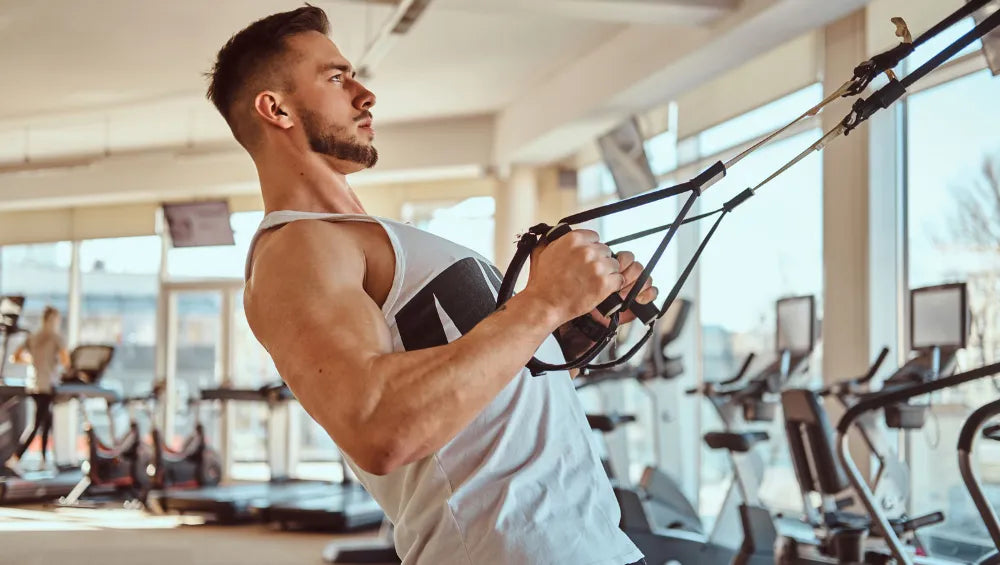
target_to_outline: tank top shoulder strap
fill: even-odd
[[[346,214],[307,212],[288,210],[282,210],[269,213],[264,217],[250,243],[245,264],[245,280],[248,280],[251,274],[255,246],[260,236],[267,231],[281,227],[295,221],[304,220],[319,220],[333,222],[356,222],[373,223],[381,225],[386,232],[394,249],[398,254],[399,244],[398,239],[392,227],[395,222],[383,218],[361,214]]]

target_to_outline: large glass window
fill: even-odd
[[[162,243],[158,236],[85,240],[80,246],[81,295],[79,341],[88,344],[102,343],[116,346],[115,354],[102,382],[130,396],[149,391],[155,378],[155,351],[157,304]]]
[[[191,279],[229,277],[243,278],[245,262],[250,243],[263,217],[262,211],[232,213],[230,221],[234,233],[235,245],[185,248],[171,248],[168,253],[168,276],[172,279]]]
[[[657,466],[655,439],[652,426],[663,426],[664,414],[655,414],[650,394],[655,394],[655,388],[645,388],[636,380],[622,382],[622,411],[637,416],[637,422],[624,428],[629,460],[629,479],[633,482],[638,480],[646,466]],[[636,232],[641,229],[664,225],[674,218],[677,208],[676,198],[671,198],[602,218],[599,230],[604,242]],[[661,306],[676,280],[679,239],[675,236],[652,271],[653,284],[659,289],[659,296],[653,303]],[[640,263],[647,264],[660,243],[665,231],[651,236],[614,246],[615,251],[631,251]],[[625,353],[641,336],[645,328],[634,323],[627,336],[623,336],[622,345],[618,354]],[[643,357],[635,357],[638,362]]]
[[[178,444],[182,442],[184,437],[194,429],[195,414],[188,410],[188,400],[200,397],[200,390],[220,386],[219,360],[222,331],[223,298],[221,292],[216,290],[200,291],[180,291],[172,293],[172,300],[174,304],[176,341],[173,345],[173,356],[177,410],[172,440]],[[206,432],[217,442],[217,418],[207,416],[207,411],[203,415]]]
[[[727,150],[735,145],[769,133],[800,115],[823,98],[822,84],[816,83],[779,99],[703,131],[697,136],[701,155],[706,156]]]
[[[762,368],[775,358],[775,301],[782,297],[814,294],[821,305],[822,291],[822,162],[818,154],[813,154],[761,189],[759,193],[725,218],[700,260],[700,307],[702,338],[702,377],[707,383],[732,377],[748,354],[757,355],[751,372]],[[822,134],[818,129],[795,135],[756,151],[731,170],[723,181],[711,187],[700,200],[701,212],[714,210],[745,188],[755,186]],[[819,101],[822,91],[817,87],[810,87],[700,134],[701,147],[720,147],[726,139],[748,139],[774,129]],[[769,507],[790,510],[802,508],[799,491],[787,487],[797,484],[778,421],[774,423],[768,455],[768,466],[760,496]],[[727,453],[709,450],[702,444],[700,503],[702,514],[711,515],[718,511],[732,474]],[[720,429],[722,424],[717,414],[706,402],[702,408],[702,432]],[[790,385],[809,386],[815,378],[815,373]],[[703,238],[715,218],[701,222]]]
[[[460,202],[445,204],[423,204],[413,203],[405,205],[403,212],[404,220],[419,228],[469,248],[478,253],[490,261],[494,261],[495,200],[492,196],[471,197]]]
[[[969,346],[959,360],[963,370],[1000,359],[1000,173],[1000,113],[995,102],[1000,99],[1000,83],[985,70],[910,96],[907,103],[908,191],[908,239],[909,285],[915,287],[954,281],[968,282],[972,327]],[[958,473],[954,443],[964,419],[973,409],[999,396],[997,383],[986,380],[947,391],[933,398],[933,417],[924,432],[913,434],[911,455],[913,506],[916,512],[942,510],[949,520],[932,531],[932,538],[968,539],[973,536],[985,542],[987,534]],[[995,506],[1000,504],[1000,445],[979,441],[976,446],[976,466]]]
[[[51,305],[63,313],[63,335],[66,335],[72,244],[68,242],[55,243],[6,246],[0,249],[0,294],[25,296],[24,311],[18,324],[31,332],[40,328],[42,314],[45,307]],[[5,378],[22,379],[27,377],[27,366],[7,363],[5,370]],[[11,339],[10,344],[12,350],[22,342],[25,334],[21,334]]]

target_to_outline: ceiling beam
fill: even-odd
[[[626,24],[633,23],[687,25],[703,25],[737,8],[739,0],[551,0],[547,1],[529,0],[507,0],[501,3],[494,0],[455,0],[442,6],[450,9],[472,11],[481,13],[485,11],[546,16]]]
[[[545,82],[526,90],[523,96],[498,114],[496,129],[496,161],[501,164],[516,162],[543,163],[562,159],[607,130],[611,125],[627,116],[659,105],[769,50],[864,6],[869,0],[841,0],[837,2],[803,2],[799,0],[746,0],[737,11],[724,17],[710,27],[697,28],[656,25],[632,25]]]

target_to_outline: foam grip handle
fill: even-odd
[[[623,303],[621,296],[617,293],[614,293],[601,302],[597,307],[598,312],[605,317],[609,317],[620,308]]]
[[[642,321],[644,325],[647,325],[656,318],[659,313],[659,309],[652,302],[643,304],[635,303],[631,306],[630,310],[638,319]]]
[[[634,301],[629,310],[640,320],[647,325],[659,315],[659,309],[652,303],[641,304]],[[597,306],[597,309],[603,316],[608,317],[620,308],[623,303],[620,294],[616,293],[608,297]]]

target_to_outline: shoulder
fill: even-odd
[[[347,225],[315,220],[299,220],[261,234],[253,250],[251,271],[244,290],[244,302],[249,322],[269,319],[279,310],[291,301],[307,300],[328,293],[331,288],[362,288],[365,272],[365,259],[363,247],[356,234]]]
[[[340,264],[347,267],[360,261],[363,265],[363,246],[349,226],[338,223],[315,220],[299,220],[261,234],[253,252],[252,260],[251,281],[270,277],[276,270],[281,272],[306,268],[322,264]]]

